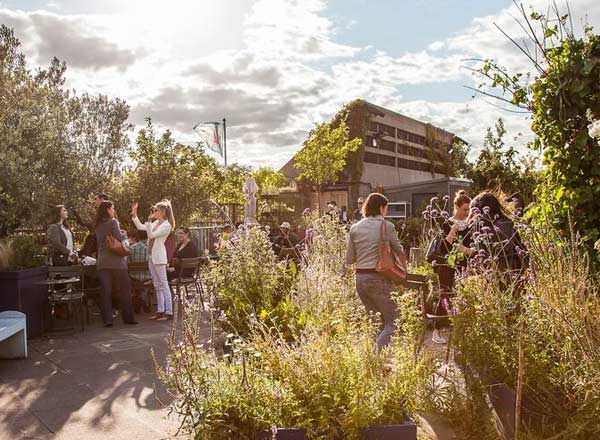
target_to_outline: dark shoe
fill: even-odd
[[[125,321],[124,324],[131,325],[136,325],[140,323],[134,320],[132,321]]]
[[[106,323],[105,322],[104,327],[112,327],[113,325],[113,323]]]
[[[173,316],[170,314],[162,314],[164,315],[156,319],[158,321],[168,321],[172,320]]]

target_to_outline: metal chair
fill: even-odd
[[[128,265],[128,271],[131,282],[131,287],[132,301],[134,304],[134,311],[139,312],[135,310],[135,304],[139,299],[141,290],[148,290],[148,302],[147,306],[151,307],[151,295],[150,293],[153,289],[152,279],[148,270],[148,262],[130,262]],[[140,274],[147,274],[148,278],[140,279]]]
[[[84,314],[86,309],[85,302],[85,277],[81,266],[49,266],[48,281],[49,293],[48,297],[50,306],[50,329],[53,330],[55,315],[55,306],[61,304],[66,304],[67,308],[67,318],[71,315],[74,319],[77,314],[80,318],[81,330],[84,331],[85,323]]]
[[[200,267],[205,260],[204,256],[195,258],[183,259],[178,260],[176,267],[177,273],[177,277],[169,281],[169,285],[179,299],[182,286],[183,287],[188,298],[189,298],[188,286],[193,286],[198,294],[199,293],[203,311],[205,310],[204,299],[204,289],[200,275]]]

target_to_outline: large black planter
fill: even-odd
[[[395,425],[375,426],[367,428],[363,431],[362,440],[417,440],[417,428],[415,424],[411,419],[403,424]],[[272,432],[263,432],[259,437],[262,439],[291,440],[308,440],[305,429],[284,429],[278,428],[274,436]]]
[[[42,335],[44,327],[44,314],[47,307],[48,295],[47,286],[35,284],[37,282],[47,279],[48,269],[47,265],[13,272],[0,272],[0,311],[16,310],[26,314],[27,334],[28,338],[34,338]]]
[[[376,426],[367,428],[363,433],[363,440],[417,440],[417,427],[414,422],[409,420],[403,424],[395,425]]]
[[[503,383],[499,383],[489,386],[488,396],[491,406],[495,426],[497,431],[501,437],[507,440],[514,439],[515,419],[516,393],[514,389]],[[543,414],[542,410],[530,400],[524,397],[522,402],[521,411],[522,416],[521,420],[523,428],[538,433],[542,431],[543,427],[551,418],[551,416]]]

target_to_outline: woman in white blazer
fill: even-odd
[[[173,311],[171,293],[168,282],[166,269],[168,262],[165,242],[168,237],[175,226],[175,222],[171,205],[170,200],[163,200],[155,205],[154,212],[149,215],[147,223],[141,223],[137,215],[138,202],[132,204],[132,219],[138,230],[146,231],[148,238],[148,264],[157,298],[157,314],[150,318],[159,321],[164,321],[172,319]]]

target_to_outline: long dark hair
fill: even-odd
[[[470,207],[473,208],[477,208],[483,216],[483,220],[490,223],[498,219],[509,219],[508,215],[509,213],[496,196],[492,192],[486,191],[479,194],[471,200]]]
[[[97,228],[103,223],[110,220],[110,216],[107,210],[113,206],[113,201],[102,201],[98,207],[94,223],[94,227]]]
[[[50,223],[52,224],[56,224],[61,222],[61,210],[66,207],[63,205],[56,205],[51,208]],[[65,228],[70,229],[68,224],[66,220],[65,219],[62,223]]]

